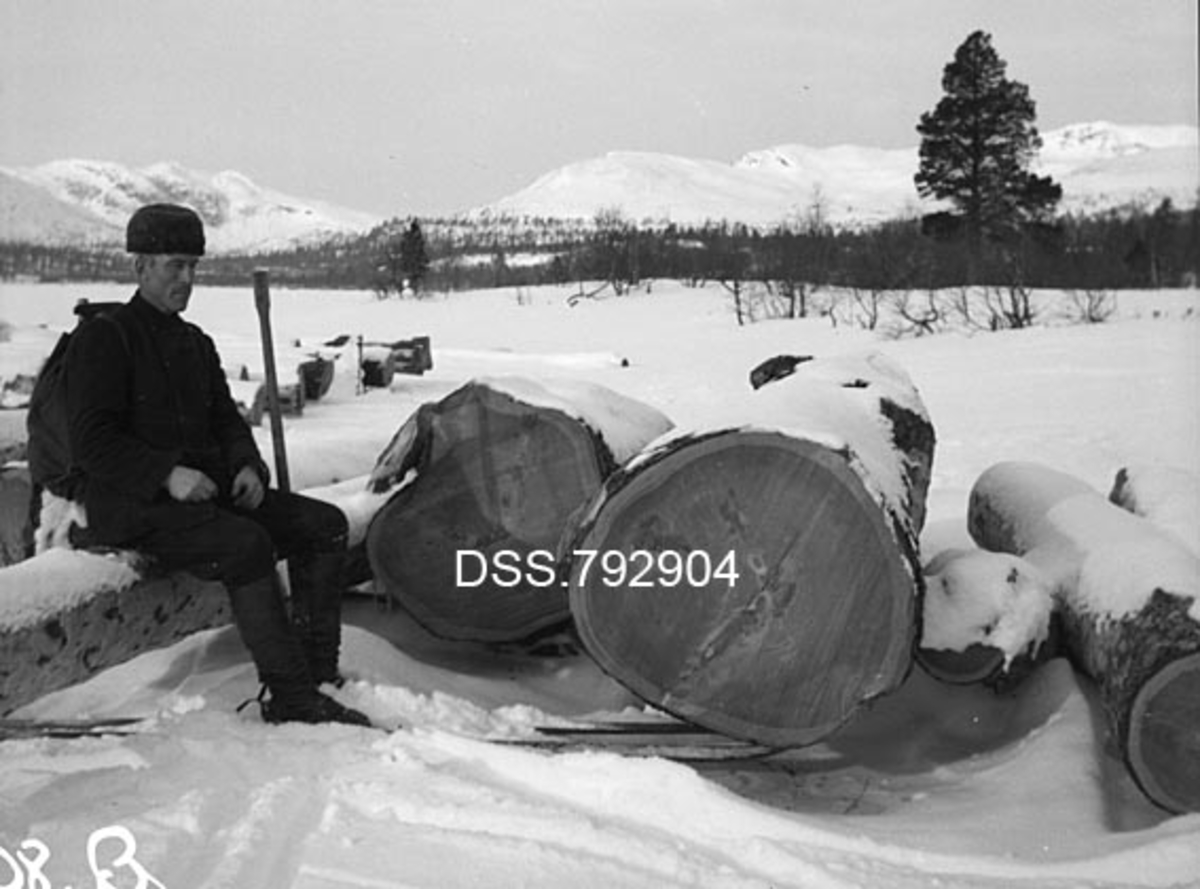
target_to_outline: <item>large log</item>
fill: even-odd
[[[1077,668],[1096,683],[1111,742],[1146,796],[1172,812],[1200,812],[1200,558],[1175,537],[1146,520],[1108,502],[1099,492],[1072,476],[1032,463],[1003,463],[986,470],[971,491],[968,526],[973,539],[986,549],[1020,555],[1047,577],[1054,596],[1065,650]]]
[[[878,354],[825,360],[767,361],[752,376],[757,388],[713,423],[663,437],[609,480],[582,518],[568,548],[570,605],[581,639],[603,669],[653,705],[704,727],[775,747],[816,743],[852,717],[866,703],[899,687],[909,670],[922,589],[918,544],[934,448],[934,431],[915,387],[903,370]]]
[[[373,518],[367,536],[367,550],[377,587],[435,634],[445,638],[489,642],[517,641],[568,619],[570,610],[555,565],[560,537],[570,516],[588,502],[606,476],[621,462],[671,425],[658,411],[599,386],[565,381],[535,381],[509,378],[473,380],[436,403],[424,404],[406,421],[380,459],[371,481],[372,491],[397,490]]]
[[[54,548],[33,558],[0,569],[0,716],[45,694],[83,680],[103,669],[124,662],[148,650],[167,646],[195,631],[228,623],[231,619],[226,594],[221,584],[203,582],[185,574],[146,578],[119,557]]]

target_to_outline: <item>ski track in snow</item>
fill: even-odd
[[[358,599],[348,604],[343,666],[354,680],[339,695],[386,725],[407,725],[393,735],[341,726],[265,726],[253,706],[236,711],[257,689],[244,649],[231,629],[202,633],[41,699],[20,714],[48,718],[152,713],[130,736],[0,743],[0,848],[15,855],[25,840],[40,840],[52,854],[43,871],[53,887],[95,885],[86,852],[89,835],[109,825],[122,824],[137,840],[136,860],[165,887],[497,887],[651,887],[1039,887],[1200,886],[1200,815],[1168,817],[1145,802],[1102,742],[1090,689],[1061,661],[1051,662],[1011,695],[940,685],[919,674],[823,744],[788,755],[775,769],[753,761],[714,769],[598,752],[552,753],[480,742],[478,734],[512,737],[541,721],[640,706],[583,657],[555,660],[485,653],[432,640],[403,616]],[[355,397],[342,376],[329,398],[286,420],[293,483],[305,488],[363,477],[412,409],[479,375],[565,376],[603,385],[662,410],[680,425],[701,424],[748,391],[748,370],[775,353],[833,354],[878,349],[899,363],[916,382],[939,436],[922,554],[973,545],[965,533],[966,494],[982,470],[1003,459],[1037,460],[1071,473],[1106,494],[1121,465],[1170,465],[1200,476],[1200,353],[1194,292],[1120,295],[1120,321],[1093,327],[1055,326],[1020,332],[889,341],[811,321],[736,326],[723,294],[660,284],[653,294],[565,305],[565,292],[545,288],[521,305],[506,291],[417,302],[379,302],[367,294],[277,292],[273,309],[277,338],[313,342],[346,332],[387,338],[431,334],[435,369],[425,377],[398,377],[389,391]],[[23,286],[0,285],[0,320],[18,330],[42,323],[66,328],[75,297],[122,299],[130,288]],[[250,291],[198,291],[188,314],[217,336],[245,342],[257,328]],[[127,864],[111,885],[139,885]],[[0,343],[0,375],[11,356]]]

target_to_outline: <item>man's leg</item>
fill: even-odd
[[[270,491],[259,509],[246,515],[268,528],[281,556],[288,560],[293,623],[315,682],[339,685],[343,681],[338,669],[341,637],[341,603],[343,591],[348,528],[344,514],[337,508],[325,502],[295,494]]]
[[[229,594],[235,624],[255,663],[261,683],[270,691],[270,700],[264,704],[263,717],[272,722],[295,720],[308,722],[339,721],[367,725],[367,718],[318,693],[301,645],[290,624],[285,605],[275,577],[275,548],[267,527],[242,515],[213,507],[204,520],[182,527],[161,528],[138,540],[135,547],[150,556],[165,570],[185,570],[203,579],[222,580]]]
[[[216,508],[207,511],[207,519],[183,528],[163,527],[136,542],[137,549],[152,557],[164,571],[184,570],[206,580],[220,580],[226,586],[236,626],[257,668],[260,681],[275,693],[287,694],[290,689],[311,684],[306,662],[297,640],[291,631],[284,602],[275,579],[274,546],[266,528],[241,516]]]

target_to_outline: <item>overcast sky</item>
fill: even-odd
[[[939,101],[941,70],[971,31],[986,30],[1013,79],[1029,84],[1041,130],[1098,119],[1128,124],[1197,122],[1197,0],[406,0],[0,0],[0,166],[31,166],[55,159],[81,157],[141,166],[167,159],[206,171],[237,169],[261,185],[386,216],[456,212],[511,194],[558,166],[617,150],[644,150],[732,162],[748,151],[786,143],[915,146],[917,118]]]

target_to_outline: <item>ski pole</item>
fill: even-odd
[[[288,492],[290,487],[276,369],[270,318],[269,272],[265,270],[255,270],[253,276],[255,302],[260,324],[261,343],[265,370],[271,433],[274,452],[277,486],[280,491]]]

